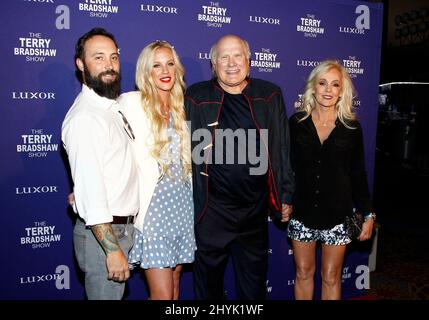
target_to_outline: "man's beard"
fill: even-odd
[[[84,79],[87,86],[91,88],[99,95],[106,98],[111,99],[115,99],[119,96],[120,92],[120,86],[121,74],[113,70],[106,71],[102,72],[95,77],[91,76],[88,69],[85,64],[84,69]],[[102,77],[106,75],[116,75],[115,79],[112,81],[107,83],[102,80]]]

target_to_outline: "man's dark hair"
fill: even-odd
[[[118,48],[118,46],[114,37],[112,33],[107,32],[104,28],[102,28],[97,27],[92,29],[88,32],[79,38],[76,44],[75,49],[75,61],[78,57],[79,58],[84,61],[84,48],[86,41],[95,36],[99,35],[107,37],[111,39],[114,43],[117,48]]]

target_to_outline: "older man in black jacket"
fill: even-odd
[[[266,295],[266,279],[268,256],[268,231],[267,216],[269,212],[281,216],[281,221],[288,221],[292,210],[292,197],[294,186],[289,153],[289,135],[288,122],[281,89],[273,84],[263,80],[249,78],[251,52],[247,42],[236,35],[227,35],[219,39],[211,49],[212,68],[214,77],[211,81],[197,83],[188,89],[185,96],[185,106],[192,131],[194,199],[195,203],[195,228],[197,247],[195,262],[195,299],[224,299],[223,279],[228,258],[232,257],[236,280],[236,299],[264,299]]]

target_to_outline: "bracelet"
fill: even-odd
[[[368,214],[364,216],[364,221],[366,221],[372,218],[374,222],[376,219],[376,214],[371,212],[371,213]]]

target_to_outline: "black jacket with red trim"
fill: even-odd
[[[257,129],[268,129],[268,144],[265,140],[264,145],[268,147],[269,160],[268,164],[267,187],[269,187],[269,206],[272,213],[281,211],[281,204],[292,204],[292,197],[294,190],[294,178],[290,161],[290,140],[288,122],[282,93],[279,87],[267,81],[258,79],[249,79],[249,82],[242,92],[247,101]],[[204,154],[204,158],[208,159],[210,148],[210,143],[214,144],[214,131],[217,125],[224,98],[224,92],[216,80],[197,83],[189,87],[185,94],[185,108],[188,122],[189,120],[193,136],[192,140],[193,160],[192,164],[193,178],[193,188],[195,215],[195,224],[199,221],[206,211],[208,199],[208,171],[207,162],[195,161],[194,155]],[[208,129],[211,135],[209,141],[206,136],[202,138],[204,133],[197,129]]]

